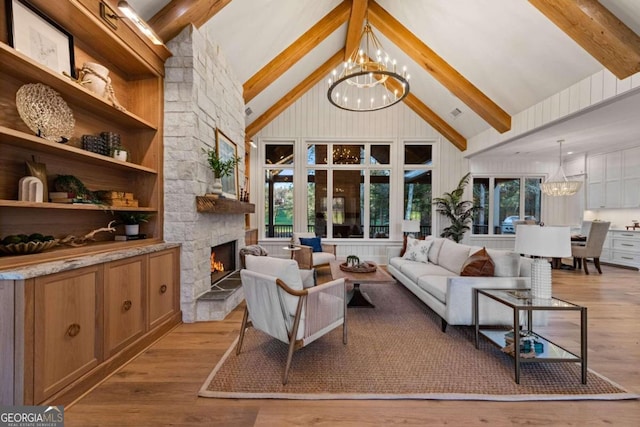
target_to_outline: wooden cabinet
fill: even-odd
[[[156,253],[149,255],[148,272],[149,282],[148,293],[148,320],[149,328],[154,328],[157,324],[161,323],[174,314],[179,310],[179,253],[178,248]]]
[[[617,264],[631,267],[640,268],[640,232],[614,230],[609,232],[609,235],[611,243],[611,257],[610,262]]]
[[[96,367],[101,360],[99,337],[101,322],[96,304],[101,288],[101,270],[98,265],[69,272],[55,274],[35,279],[34,342],[34,400],[39,403],[74,380]]]
[[[146,273],[148,256],[139,256],[105,264],[104,269],[105,286],[104,299],[105,324],[104,331],[105,358],[111,356],[141,336],[145,331],[145,309]]]
[[[2,235],[39,233],[60,238],[70,235],[81,236],[108,223],[120,210],[149,212],[155,215],[140,231],[153,238],[143,242],[113,242],[113,234],[103,233],[95,235],[100,242],[79,249],[63,245],[41,254],[1,257],[0,270],[83,254],[109,251],[135,245],[159,243],[163,238],[162,139],[163,117],[163,64],[171,53],[163,46],[155,46],[136,34],[125,20],[118,20],[118,30],[111,29],[99,16],[99,0],[53,2],[46,0],[29,0],[32,4],[74,34],[75,60],[77,67],[88,61],[106,65],[118,102],[125,109],[118,109],[108,100],[91,92],[72,80],[44,66],[8,45],[7,32],[0,32],[0,101],[2,108],[0,119],[0,219]],[[56,175],[72,175],[81,180],[89,190],[102,190],[134,193],[139,207],[108,207],[91,204],[71,204],[26,202],[18,200],[18,181],[26,174],[25,161],[34,161],[45,165],[48,188],[52,189]],[[45,140],[35,135],[20,118],[16,106],[16,91],[26,83],[42,83],[54,89],[73,111],[75,126],[71,140],[64,144]],[[128,162],[83,150],[82,135],[98,135],[105,131],[118,133],[129,154]],[[3,3],[0,7],[0,21],[5,22],[7,12]]]

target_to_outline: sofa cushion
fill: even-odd
[[[450,276],[442,275],[438,276],[434,275],[426,275],[418,278],[417,285],[422,289],[423,289],[444,304],[446,304],[446,300],[447,284]]]
[[[428,257],[429,249],[433,241],[429,240],[419,240],[408,236],[406,250],[403,256],[403,258],[415,261],[426,263],[428,262]]]
[[[430,249],[428,257],[430,262],[437,265],[439,264],[439,253],[441,249],[443,242],[447,239],[437,237],[430,236],[425,239],[434,241],[433,242]]]
[[[462,267],[460,275],[463,276],[494,276],[494,264],[487,252],[485,247],[478,251],[469,256],[469,257],[465,262]]]
[[[494,276],[499,277],[518,277],[520,272],[520,255],[512,251],[492,249],[487,249],[487,252],[491,258],[494,264]]]
[[[425,263],[412,261],[407,261],[401,265],[400,271],[412,281],[416,283],[420,277],[425,276],[451,276],[452,274],[450,271],[440,266],[429,263]]]
[[[465,262],[469,256],[471,246],[456,243],[448,239],[444,239],[438,257],[438,265],[439,265],[449,270],[455,275],[459,275]]]
[[[412,238],[420,240],[425,240],[425,237],[423,236],[418,236],[417,238],[409,236],[405,234],[403,237],[403,243],[402,248],[400,252],[400,257],[404,256],[405,252],[406,252],[407,242],[408,238]]]
[[[308,238],[300,237],[299,240],[301,245],[309,246],[311,247],[313,252],[322,252],[322,248],[321,241],[320,237],[316,237]]]

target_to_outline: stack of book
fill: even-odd
[[[136,235],[115,235],[115,241],[124,241],[137,240],[146,239],[146,234],[138,234]]]
[[[118,207],[138,207],[138,200],[134,198],[134,194],[129,192],[109,191],[101,191],[96,193],[98,193],[98,197],[105,203],[111,206]]]

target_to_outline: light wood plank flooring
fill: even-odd
[[[205,399],[197,397],[197,392],[212,369],[238,333],[242,312],[239,307],[223,321],[180,325],[133,361],[65,411],[66,426],[156,426],[165,425],[188,426],[389,426],[393,425],[414,426],[437,425],[466,426],[485,425],[492,426],[509,425],[640,426],[640,401],[617,401],[525,402],[515,403],[468,401],[313,401]],[[593,274],[586,276],[583,272],[554,270],[554,296],[588,306],[589,348],[589,367],[625,387],[631,392],[640,394],[640,272],[603,265],[603,275]],[[577,347],[579,337],[575,333],[578,318],[553,319],[568,326],[550,331],[558,339],[573,341]]]

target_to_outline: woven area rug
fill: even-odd
[[[246,333],[242,353],[237,357],[234,343],[208,377],[198,394],[203,397],[226,398],[330,399],[431,399],[520,401],[527,400],[571,400],[594,399],[613,400],[639,398],[594,372],[589,371],[587,385],[581,384],[580,366],[572,363],[528,363],[522,365],[520,385],[515,383],[513,359],[482,338],[480,350],[474,349],[474,328],[449,326],[446,333],[440,332],[440,319],[402,285],[363,285],[377,308],[348,308],[348,345],[343,345],[341,327],[294,353],[288,384],[283,386],[281,380],[287,353],[287,345],[249,327]]]

